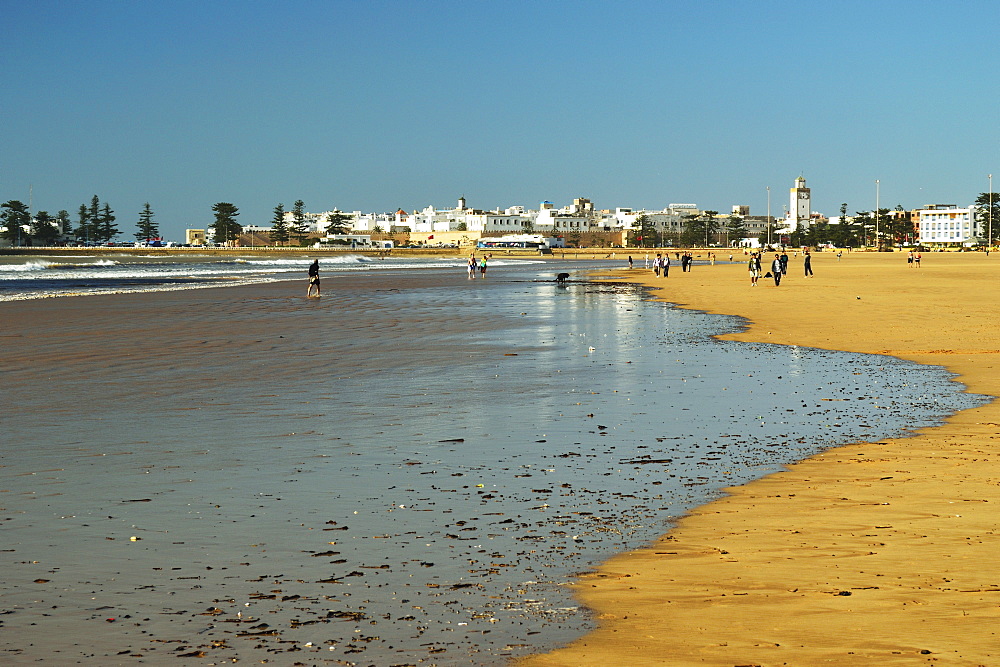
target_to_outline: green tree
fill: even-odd
[[[655,247],[658,243],[657,232],[651,218],[645,214],[641,214],[635,219],[629,235],[629,244],[638,247]]]
[[[350,230],[348,224],[352,217],[334,208],[334,211],[327,213],[327,223],[325,229],[326,234],[347,234]]]
[[[874,217],[870,211],[860,211],[855,214],[854,219],[855,233],[859,235],[859,240],[861,245],[866,246],[870,245],[874,243]]]
[[[32,239],[42,245],[52,245],[60,235],[57,220],[51,217],[47,211],[40,211],[33,217],[30,234]]]
[[[100,233],[100,217],[101,213],[100,206],[100,201],[97,195],[93,195],[88,211],[89,230],[88,237],[89,241],[101,242]]]
[[[295,200],[292,211],[293,217],[293,221],[290,230],[291,236],[295,238],[297,242],[301,245],[308,234],[308,226],[305,218],[304,203],[302,200]]]
[[[274,209],[274,215],[271,222],[270,240],[279,246],[287,243],[290,237],[290,232],[288,224],[285,219],[285,211],[283,203],[279,203]]]
[[[15,246],[22,246],[28,239],[30,234],[31,216],[26,205],[18,200],[9,200],[0,206],[0,219],[5,227],[1,234]]]
[[[148,202],[144,203],[137,222],[137,232],[134,233],[136,240],[143,241],[159,237],[158,225],[154,219],[154,214]]]
[[[78,226],[74,229],[73,234],[78,241],[88,242],[90,239],[90,219],[88,209],[85,204],[81,204],[78,210]]]
[[[740,216],[734,215],[730,215],[726,222],[724,229],[726,236],[726,245],[731,247],[734,242],[747,237],[747,231],[744,225],[744,220]]]
[[[107,242],[111,240],[121,232],[114,223],[116,218],[108,203],[104,203],[99,215],[97,228],[99,239],[103,242]]]
[[[215,219],[209,228],[213,230],[214,240],[218,243],[222,243],[227,244],[237,239],[242,230],[242,226],[236,222],[236,218],[239,214],[237,207],[230,203],[224,202],[220,202],[211,207],[215,215]]]
[[[909,244],[914,236],[914,231],[910,217],[899,203],[894,210],[880,209],[880,216],[883,244],[894,246]]]
[[[1000,229],[994,231],[1000,224],[1000,196],[996,193],[988,192],[990,193],[980,193],[975,203],[977,220],[980,222],[979,227],[983,232],[979,235],[987,238],[988,245],[993,246],[993,240],[1000,236]]]
[[[681,245],[689,247],[707,247],[713,242],[712,238],[718,231],[718,221],[716,216],[718,212],[709,210],[699,214],[691,214],[683,216],[684,224],[680,239]]]
[[[890,209],[886,208],[879,208],[871,214],[872,222],[872,226],[870,238],[877,249],[882,249],[883,246],[892,244],[893,238],[893,220],[889,217]]]
[[[846,202],[841,204],[839,214],[837,225],[830,225],[828,231],[826,239],[817,238],[814,243],[821,243],[828,242],[837,247],[852,247],[858,245],[853,232],[855,226],[853,221],[848,215],[848,205]]]
[[[55,219],[58,226],[59,234],[62,236],[71,233],[70,227],[71,225],[69,213],[65,210],[60,210]]]
[[[704,212],[706,219],[705,223],[706,227],[705,246],[708,247],[714,244],[718,243],[718,235],[720,230],[720,226],[718,218],[718,211],[709,210]]]
[[[705,224],[703,218],[698,214],[689,214],[682,217],[682,230],[679,241],[680,245],[684,247],[693,247],[703,242],[705,235]]]
[[[802,240],[804,245],[812,246],[814,247],[823,244],[831,242],[831,227],[828,220],[822,219],[811,224],[804,234]]]
[[[758,239],[761,245],[772,245],[777,242],[777,236],[776,232],[777,224],[774,216],[769,216],[766,222],[765,227],[758,235]]]

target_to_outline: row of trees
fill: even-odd
[[[729,242],[744,238],[748,235],[744,221],[741,217],[733,215],[722,221],[717,217],[718,211],[709,210],[702,213],[683,216],[682,230],[679,234],[659,231],[649,216],[641,215],[636,218],[636,226],[630,236],[630,243],[637,246],[660,247],[668,243],[691,247],[703,247],[715,244],[729,245]]]
[[[107,202],[102,203],[98,196],[94,195],[89,204],[81,204],[78,210],[76,226],[71,222],[69,213],[62,209],[55,217],[43,210],[32,216],[24,202],[12,200],[0,205],[0,235],[15,245],[50,245],[62,240],[73,240],[85,243],[108,243],[122,233],[116,223],[117,217]],[[275,207],[270,240],[278,244],[287,244],[291,239],[301,244],[310,233],[304,202],[297,199],[292,210],[292,223],[287,222],[283,203]],[[213,206],[214,220],[209,226],[217,242],[225,243],[236,240],[244,228],[236,221],[240,210],[229,202],[219,202]],[[146,202],[138,215],[134,237],[141,241],[160,238],[159,227],[150,204]],[[326,231],[333,233],[347,233],[349,216],[337,210],[326,215]]]
[[[292,239],[301,244],[309,234],[309,225],[306,219],[305,206],[303,200],[296,200],[293,205],[291,223],[286,218],[286,213],[283,203],[279,203],[274,209],[270,237],[271,241],[277,244],[286,244]],[[335,209],[334,211],[326,214],[325,225],[322,230],[327,233],[340,234],[350,232],[347,223],[351,217]]]
[[[292,206],[290,221],[283,202],[274,207],[274,215],[271,219],[270,241],[278,245],[285,245],[291,240],[301,245],[309,235],[309,222],[306,218],[306,204],[299,198]],[[227,243],[236,239],[243,231],[243,226],[236,222],[236,217],[240,214],[239,209],[228,202],[220,202],[211,208],[216,218],[209,227],[212,231],[213,236],[218,243]],[[348,224],[352,216],[336,210],[326,214],[325,224],[319,225],[320,231],[330,234],[345,234],[351,230]]]
[[[0,206],[0,223],[4,228],[0,234],[14,245],[18,246],[35,244],[50,245],[66,238],[86,243],[106,243],[122,233],[115,223],[117,218],[107,201],[102,204],[98,196],[94,195],[89,204],[81,204],[78,210],[78,220],[74,229],[67,210],[61,210],[54,216],[44,210],[32,215],[24,203],[17,200],[9,200]],[[159,237],[158,227],[149,203],[145,203],[136,223],[137,231],[133,234],[138,241]]]
[[[280,203],[274,208],[269,237],[272,242],[282,246],[293,240],[301,245],[310,233],[304,201],[296,200],[291,211],[291,220],[289,221],[284,204]],[[212,207],[215,217],[214,222],[208,227],[212,230],[214,241],[221,243],[227,243],[236,239],[243,232],[243,227],[235,221],[240,212],[237,207],[227,202],[219,202]],[[350,216],[336,210],[326,214],[325,225],[321,225],[323,232],[337,234],[350,232],[348,224]]]

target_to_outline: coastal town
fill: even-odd
[[[561,206],[546,200],[533,209],[518,205],[488,210],[471,207],[463,194],[451,208],[433,206],[385,213],[346,212],[336,208],[316,213],[307,211],[300,200],[291,211],[278,204],[271,224],[237,224],[238,207],[225,202],[214,205],[215,221],[202,228],[186,228],[184,241],[161,237],[149,204],[140,212],[134,233],[119,230],[113,210],[95,196],[89,208],[82,204],[75,227],[65,210],[54,216],[44,211],[33,213],[20,200],[4,202],[0,216],[0,246],[53,246],[255,247],[268,246],[378,248],[453,248],[481,245],[484,239],[521,247],[615,248],[620,247],[719,247],[738,248],[789,247],[956,250],[985,249],[994,246],[993,218],[1000,220],[1000,209],[992,192],[981,194],[973,204],[935,203],[913,208],[879,206],[850,214],[845,202],[836,216],[812,210],[812,192],[801,175],[791,187],[781,215],[772,215],[769,189],[767,211],[760,215],[745,204],[734,204],[728,213],[702,208],[693,203],[671,203],[659,210],[619,207],[598,209],[590,199],[581,197]]]

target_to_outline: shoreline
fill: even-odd
[[[0,257],[35,256],[151,256],[155,257],[172,256],[182,257],[199,256],[271,256],[276,257],[299,256],[304,258],[355,255],[374,257],[441,257],[466,258],[469,253],[496,255],[501,257],[536,258],[540,256],[538,249],[498,248],[480,248],[473,246],[464,246],[459,248],[437,247],[418,248],[396,247],[388,250],[382,249],[338,247],[279,247],[275,246],[213,247],[132,248],[99,246],[85,247],[49,247],[0,247]],[[554,248],[542,257],[561,260],[600,259],[620,259],[624,262],[629,255],[634,255],[637,263],[646,255],[659,251],[674,252],[675,248],[655,248],[647,249],[625,248],[568,248]],[[703,254],[720,252],[717,248],[691,249],[697,259],[703,259]]]
[[[743,486],[728,489],[726,496],[685,514],[670,532],[645,549],[616,556],[574,584],[579,600],[593,611],[600,627],[564,648],[516,661],[525,666],[608,665],[625,656],[634,664],[913,664],[915,660],[954,664],[989,664],[1000,651],[994,630],[1000,581],[991,568],[996,558],[989,542],[997,527],[991,503],[1000,482],[994,439],[1000,426],[1000,401],[953,414],[942,425],[915,431],[913,436],[839,446]],[[661,279],[644,270],[617,271],[617,278],[656,288],[654,298],[697,310],[745,317],[746,329],[720,338],[886,355],[947,368],[969,392],[1000,396],[1000,339],[990,307],[1000,265],[981,254],[930,253],[920,270],[907,267],[903,254],[846,253],[840,261],[831,252],[813,255],[814,278],[802,278],[802,257],[794,258],[780,288],[765,279],[751,289],[744,263],[700,268]]]

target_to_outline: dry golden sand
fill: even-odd
[[[731,490],[730,495],[693,511],[651,548],[615,557],[576,585],[579,599],[599,615],[601,627],[566,648],[523,660],[522,666],[639,665],[1000,665],[1000,401],[950,417],[944,425],[919,431],[917,437],[848,445],[816,456],[763,479]],[[749,318],[749,330],[725,338],[889,355],[948,368],[972,391],[1000,397],[1000,334],[996,312],[1000,288],[1000,255],[976,253],[924,253],[921,268],[908,268],[904,254],[844,253],[840,262],[832,252],[813,255],[814,279],[802,277],[802,256],[791,259],[788,278],[777,289],[769,278],[751,289],[745,265],[698,266],[684,275],[674,266],[668,279],[656,279],[647,271],[622,272],[628,279],[663,287],[656,297],[691,308]]]

